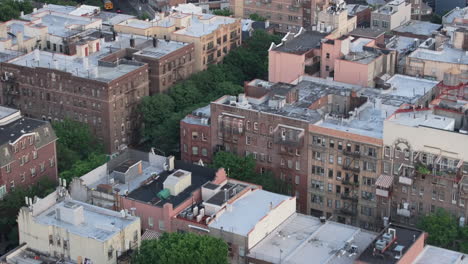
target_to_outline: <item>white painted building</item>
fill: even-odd
[[[394,0],[379,8],[371,13],[371,27],[374,29],[382,29],[386,31],[389,31],[406,23],[411,20],[411,4],[404,1],[406,0]]]
[[[140,219],[125,212],[117,212],[77,201],[71,198],[65,188],[59,187],[56,192],[34,202],[29,198],[28,207],[21,208],[17,219],[18,224],[20,244],[25,244],[28,250],[36,253],[35,259],[45,259],[49,257],[53,257],[73,263],[117,263],[117,258],[131,249],[137,248],[140,244],[141,239],[140,230]],[[29,263],[24,254],[16,254],[12,251],[7,258],[8,263]],[[24,250],[24,247],[18,250]]]

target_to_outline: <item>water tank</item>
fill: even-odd
[[[376,249],[381,251],[382,250],[387,246],[387,245],[386,241],[381,240],[377,240],[375,246]]]

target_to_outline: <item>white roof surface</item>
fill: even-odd
[[[392,30],[398,32],[414,33],[412,34],[431,36],[433,32],[438,30],[441,26],[440,24],[436,24],[425,21],[413,20],[409,21],[409,22],[394,29]]]
[[[232,210],[227,210],[213,221],[208,227],[219,229],[223,228],[223,230],[244,236],[246,236],[264,216],[268,215],[270,208],[270,202],[274,208],[284,201],[292,198],[291,197],[257,189],[235,201],[232,205]]]
[[[438,247],[435,247],[430,245],[426,245],[422,253],[420,253],[416,260],[415,259],[414,264],[464,264],[468,263],[468,259],[466,255],[462,253]],[[461,259],[464,255],[464,260]]]
[[[273,263],[295,264],[304,263],[312,263],[316,264],[327,263],[339,264],[344,263],[352,263],[357,257],[357,255],[350,256],[349,253],[342,254],[341,249],[345,248],[346,243],[357,245],[359,251],[364,250],[372,241],[377,235],[371,232],[364,231],[359,228],[334,222],[328,221],[323,225],[318,218],[300,214],[295,214],[285,221],[274,231],[250,250],[249,256],[258,259]]]
[[[198,16],[196,15],[192,16],[190,25],[173,33],[177,34],[186,35],[196,37],[198,37],[209,34],[218,29],[220,26],[235,23],[236,19],[228,17],[205,14],[205,15]]]
[[[189,45],[190,44],[185,42],[169,41],[161,40],[157,40],[157,47],[152,47],[154,46],[147,47],[142,50],[135,53],[133,54],[137,55],[146,56],[144,57],[160,58],[177,50]]]
[[[410,58],[416,58],[424,60],[436,61],[449,63],[462,64],[468,64],[468,57],[465,51],[461,50],[455,49],[446,45],[441,51],[437,51],[419,48],[409,55]]]
[[[383,92],[385,94],[408,97],[409,98],[413,97],[418,98],[424,95],[437,86],[438,82],[421,78],[397,74],[393,75],[386,83],[392,84],[390,85],[393,87]]]
[[[390,118],[389,117],[389,121],[397,123],[402,125],[416,127],[423,126],[451,131],[455,130],[454,129],[455,123],[455,119],[447,117],[436,115],[432,113],[432,109],[427,111],[413,111],[409,112],[397,113]]]
[[[373,41],[372,39],[364,38],[358,38],[358,39],[352,42],[351,41],[350,47],[350,51],[353,52],[363,52],[363,47],[368,44],[372,41]]]
[[[57,203],[52,206],[34,218],[36,223],[48,226],[54,226],[65,229],[69,232],[79,236],[92,238],[102,242],[109,239],[132,223],[139,220],[139,218],[132,216],[122,217],[120,213],[115,211],[80,202],[70,199],[65,200]],[[78,225],[75,225],[56,218],[56,209],[63,207],[66,203],[71,203],[83,207],[84,215],[84,222]]]

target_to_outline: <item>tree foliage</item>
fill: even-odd
[[[219,9],[215,10],[214,9],[212,13],[215,15],[222,16],[228,16],[228,17],[234,14],[232,12],[230,9],[226,8],[222,9]]]
[[[268,171],[262,174],[256,172],[256,163],[254,159],[251,155],[243,157],[234,154],[229,152],[221,152],[216,153],[214,157],[212,167],[217,168],[224,168],[228,174],[231,178],[249,182],[260,185],[264,188],[263,189],[268,191],[285,194],[289,194],[291,187],[290,185],[277,179],[272,172]]]
[[[52,124],[58,138],[57,145],[57,150],[58,168],[60,177],[66,179],[69,183],[73,177],[80,177],[90,171],[106,162],[106,157],[104,153],[102,144],[92,135],[89,126],[83,124],[72,120],[65,120],[62,122],[55,122]]]
[[[446,211],[442,209],[438,209],[435,213],[423,217],[418,224],[419,228],[425,231],[429,234],[428,243],[432,245],[466,253],[468,253],[468,227],[459,227],[458,223],[457,218]]]
[[[220,239],[208,236],[202,236],[191,233],[165,233],[157,240],[149,240],[143,241],[141,246],[137,252],[132,257],[132,263],[137,264],[156,264],[160,263],[169,264],[175,264],[184,263],[188,264],[192,263],[209,264],[227,264],[228,262],[227,256],[228,252],[228,247],[226,243]]]
[[[251,20],[258,21],[262,22],[267,20],[266,18],[256,13],[253,13],[252,15],[251,13],[249,17]]]
[[[25,14],[32,12],[33,8],[32,3],[29,1],[19,1],[9,0],[5,0],[0,2],[0,19],[1,21],[5,21],[18,18],[20,14],[22,10]]]
[[[167,154],[178,154],[179,150],[179,140],[180,120],[185,116],[197,108],[204,106],[224,95],[237,95],[243,91],[242,84],[246,81],[258,78],[264,79],[267,77],[268,59],[268,49],[271,43],[280,41],[278,36],[268,34],[264,31],[255,31],[252,37],[244,43],[244,45],[230,52],[225,58],[223,64],[209,66],[207,70],[194,74],[188,79],[173,86],[169,90],[167,94],[157,94],[143,99],[138,108],[139,113],[141,114],[143,119],[142,136],[149,146],[154,146],[161,150]]]
[[[35,184],[28,187],[17,187],[6,195],[0,202],[0,212],[2,212],[2,217],[0,217],[0,236],[4,234],[6,235],[8,239],[9,247],[15,247],[18,243],[18,230],[16,224],[17,215],[20,208],[25,205],[25,201],[24,197],[28,196],[32,198],[36,196],[42,198],[53,192],[55,187],[57,183],[49,179],[44,177]]]

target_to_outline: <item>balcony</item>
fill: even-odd
[[[343,193],[341,196],[342,199],[349,200],[355,202],[357,202],[359,198],[358,197],[357,195],[352,195],[348,193]]]
[[[376,191],[376,195],[383,197],[384,197],[388,198],[389,196],[389,192],[388,190],[380,189],[377,188]]]
[[[407,185],[412,185],[413,183],[413,179],[408,177],[402,176],[400,176],[399,179],[399,183]]]
[[[361,172],[360,171],[360,168],[356,168],[350,165],[344,165],[341,167],[345,170],[350,171],[357,173]]]
[[[361,155],[359,151],[353,151],[347,150],[343,150],[343,153],[344,155],[356,158],[360,158]]]
[[[349,179],[345,179],[341,182],[345,185],[356,187],[359,187],[359,182],[353,182]]]
[[[336,209],[335,211],[336,213],[350,216],[356,216],[357,212],[351,208],[343,208],[339,209]]]

